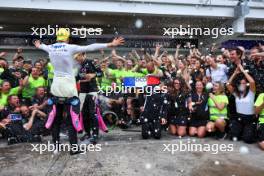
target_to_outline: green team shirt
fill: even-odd
[[[21,87],[14,87],[16,88],[11,88],[9,92],[7,93],[1,93],[0,96],[0,105],[2,106],[6,106],[8,103],[8,97],[11,95],[18,95],[19,91],[19,88]]]
[[[225,103],[225,106],[223,110],[220,110],[216,108],[214,101],[210,98],[208,99],[208,103],[210,116],[210,120],[214,121],[220,118],[228,119],[227,118],[227,109],[228,99],[226,95],[215,95],[215,99],[217,103]]]
[[[140,73],[144,76],[150,74],[158,74],[158,73],[160,69],[159,68],[155,68],[154,72],[153,73],[149,73],[147,69],[145,68],[144,68],[140,70]]]
[[[114,70],[109,70],[109,72],[115,79],[116,77],[116,82],[117,86],[121,86],[122,80],[122,79],[126,74],[127,71],[124,69],[118,70],[120,69],[112,69]]]
[[[41,76],[37,79],[32,79],[34,78],[30,75],[29,77],[28,84],[22,91],[22,97],[25,98],[31,98],[35,95],[36,89],[36,88],[40,87],[44,87],[46,86],[46,82],[44,78]]]
[[[259,94],[259,95],[255,103],[255,106],[261,106],[264,101],[264,93],[263,93]],[[259,124],[264,124],[264,109],[262,109],[262,111],[258,114],[260,115],[259,120]]]
[[[54,75],[54,69],[53,65],[49,62],[46,67],[47,67],[48,73],[48,79],[53,79]]]
[[[144,75],[144,76],[148,74],[148,70],[145,68],[143,69],[142,70],[141,68],[140,73]]]
[[[143,77],[144,75],[144,74],[132,71],[133,70],[129,70],[121,69],[123,70],[112,69],[108,69],[109,73],[115,78],[116,78],[117,87],[118,86],[120,86],[122,82],[122,78],[129,77]],[[107,87],[111,87],[112,85],[113,80],[110,78],[109,78],[104,74],[102,78],[100,78],[100,83],[101,89],[105,91]],[[98,81],[99,83],[99,80]]]
[[[104,72],[102,77],[97,79],[97,80],[99,84],[97,85],[100,85],[100,88],[105,91],[106,91],[107,88],[111,87],[112,81],[112,79],[107,77],[107,76]],[[111,74],[112,70],[112,69],[108,69],[108,70]]]
[[[120,86],[122,82],[122,78],[129,77],[143,77],[145,74],[137,72],[131,70],[127,70],[123,69],[119,70],[115,69],[116,70],[112,70],[108,72],[112,75],[114,75],[112,76],[116,78],[116,82],[118,86]]]
[[[142,77],[145,75],[142,73],[136,72],[131,70],[127,70],[127,72],[126,70],[123,76],[124,77]]]
[[[0,68],[0,76],[4,71],[4,69],[2,68]],[[0,80],[0,84],[2,84],[3,80],[1,78]]]

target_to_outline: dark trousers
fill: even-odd
[[[6,127],[6,137],[9,138],[15,138],[17,142],[29,142],[31,141],[33,136],[30,132],[25,130],[23,127],[23,126],[22,122],[13,122],[9,124]]]
[[[142,126],[142,137],[143,139],[147,139],[152,136],[156,139],[160,139],[161,137],[161,125],[159,121],[159,120],[154,121],[156,122],[151,122],[143,123]]]
[[[256,141],[256,133],[257,123],[255,122],[254,115],[249,115],[237,114],[236,118],[233,118],[230,122],[230,129],[229,134],[230,132],[230,137],[232,138],[236,137],[237,139],[241,139],[245,142],[248,143],[252,143]]]
[[[83,119],[84,127],[85,132],[90,136],[90,132],[92,129],[92,133],[93,137],[97,137],[99,133],[99,128],[98,121],[95,108],[95,101],[93,100],[93,96],[87,94],[85,98],[85,99],[82,110]]]
[[[34,121],[33,122],[32,129],[31,127],[30,132],[34,135],[39,135],[43,134],[46,130],[45,129],[45,120],[44,120],[39,117],[35,117]]]
[[[70,105],[65,103],[57,103],[56,106],[56,116],[52,125],[52,139],[54,143],[55,143],[60,141],[60,129],[63,119],[63,113],[65,109],[67,113],[66,122],[66,128],[68,129],[69,141],[71,145],[73,144],[77,144],[77,133],[74,127],[73,126],[70,113]]]

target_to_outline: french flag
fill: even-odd
[[[124,86],[129,87],[143,87],[147,86],[156,85],[160,84],[160,78],[157,78],[159,77],[148,75],[150,76],[142,77],[125,77],[123,80],[123,82]]]

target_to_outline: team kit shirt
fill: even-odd
[[[35,95],[36,91],[37,88],[40,87],[45,87],[46,85],[46,80],[41,76],[36,79],[33,78],[31,74],[29,77],[28,84],[27,86],[23,88],[22,93],[22,97],[25,98],[31,98]]]
[[[235,96],[235,100],[236,104],[237,113],[245,115],[253,115],[255,114],[254,109],[254,105],[255,93],[250,90],[249,91],[247,95],[248,96],[243,97],[239,97],[235,94],[232,94]]]
[[[226,83],[228,79],[227,77],[228,69],[226,65],[222,64],[217,64],[217,68],[215,69],[214,69],[211,67],[206,70],[206,75],[207,77],[211,77],[213,83],[217,82]]]
[[[102,77],[98,78],[97,77],[97,82],[100,87],[100,91],[101,90],[105,92],[109,89],[110,89],[111,85],[113,80],[110,78],[108,76],[104,71],[102,74]],[[109,73],[113,72],[112,71],[112,69],[108,68]]]
[[[120,86],[122,83],[124,78],[128,77],[132,77],[136,78],[136,77],[140,78],[138,77],[143,77],[144,75],[144,74],[136,72],[132,70],[120,69],[115,69],[113,70],[109,70],[109,72],[115,79],[116,77],[116,82],[114,82],[118,85],[116,86]]]
[[[90,81],[80,82],[80,92],[83,93],[96,92],[98,90],[97,85],[96,78],[101,77],[103,73],[102,73],[101,69],[95,66],[92,60],[90,60],[86,59],[80,66],[79,73],[77,77],[77,79],[81,80],[85,80],[85,79],[84,75],[94,73],[92,74],[96,74],[96,77],[94,78],[93,77]]]
[[[255,103],[255,106],[261,106],[263,104],[264,100],[264,93],[261,93],[258,97]],[[259,114],[259,124],[264,124],[264,107],[261,112]]]
[[[215,121],[220,118],[225,119],[227,119],[227,104],[229,103],[228,98],[226,95],[215,95],[215,99],[217,103],[225,103],[225,105],[224,109],[220,110],[216,108],[214,101],[210,98],[208,100],[209,112],[210,116],[210,120]]]
[[[0,96],[0,106],[6,106],[8,103],[8,97],[11,95],[18,95],[20,87],[14,87],[16,88],[11,88],[9,92],[7,93],[1,93]]]

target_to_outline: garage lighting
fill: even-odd
[[[244,36],[264,36],[264,34],[256,33],[245,33]]]

